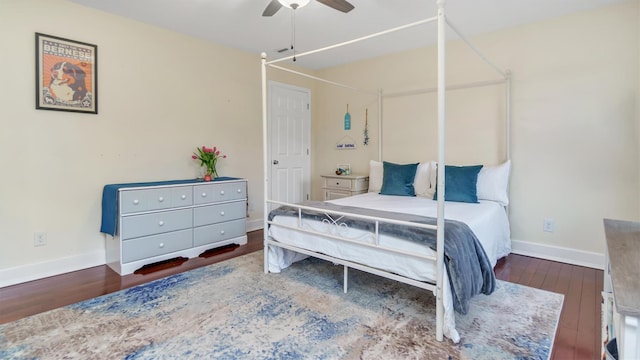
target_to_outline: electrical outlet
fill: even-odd
[[[555,224],[554,220],[549,218],[545,218],[544,220],[543,218],[543,231],[553,233],[555,229]]]
[[[34,234],[34,246],[38,247],[39,246],[43,246],[47,244],[47,234],[44,232],[37,232],[35,233]]]

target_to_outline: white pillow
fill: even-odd
[[[430,165],[429,161],[424,163],[419,163],[417,168],[416,173],[413,184],[416,196],[428,197],[430,190],[431,186],[430,181]],[[431,198],[433,197],[433,193],[431,193]]]
[[[479,200],[488,200],[495,201],[505,206],[509,205],[508,192],[508,187],[510,171],[510,160],[508,160],[501,165],[493,166],[483,166],[478,175],[477,184],[477,196]]]
[[[435,161],[431,161],[429,162],[430,172],[430,187],[428,192],[427,193],[426,197],[433,199],[433,198],[435,194],[437,183],[437,162]]]
[[[369,169],[369,192],[373,192],[378,193],[381,191],[383,180],[383,163],[378,161],[370,160]]]

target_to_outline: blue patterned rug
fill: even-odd
[[[0,326],[0,359],[313,359],[548,359],[563,301],[562,295],[499,281],[497,291],[489,296],[481,295],[473,299],[469,315],[457,315],[457,328],[461,336],[460,344],[435,341],[435,300],[430,292],[351,269],[348,294],[342,292],[342,267],[316,259],[307,259],[278,274],[264,274],[262,251],[179,274],[146,284],[36,315]]]

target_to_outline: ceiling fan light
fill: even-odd
[[[307,5],[310,1],[311,0],[278,0],[279,3],[288,8],[294,8],[296,9],[301,8]]]

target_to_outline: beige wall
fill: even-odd
[[[512,113],[512,152],[513,164],[511,199],[512,238],[519,245],[540,245],[551,251],[565,254],[567,249],[598,258],[604,251],[603,217],[638,219],[638,149],[636,97],[638,85],[638,13],[636,0],[618,5],[474,37],[470,40],[499,66],[513,70]],[[447,162],[459,164],[485,163],[494,164],[504,159],[504,144],[499,133],[505,119],[501,109],[504,104],[503,88],[499,87],[450,92],[448,97]],[[351,151],[334,151],[333,146],[342,136],[349,135],[361,142],[364,108],[369,108],[369,128],[376,129],[377,102],[375,97],[323,86],[318,91],[314,128],[315,140],[325,148],[315,150],[314,176],[332,171],[337,163],[350,162],[357,172],[368,172],[368,159],[376,159],[378,136],[373,131],[371,145]],[[421,95],[384,101],[384,159],[399,162],[412,162],[436,158],[435,131],[435,96]],[[323,77],[370,89],[382,88],[387,93],[435,86],[435,48],[415,50],[322,71]],[[496,78],[490,69],[479,60],[459,41],[450,41],[447,50],[447,77],[450,84]],[[348,132],[341,128],[346,103],[350,103],[356,128]],[[542,232],[543,217],[555,219],[555,233]],[[321,197],[320,187],[315,186],[314,198]]]
[[[249,199],[256,204],[249,220],[262,219],[262,141],[259,55],[241,52],[60,0],[0,0],[0,66],[3,70],[4,85],[0,87],[0,154],[3,184],[0,188],[0,286],[26,270],[43,275],[104,263],[104,236],[99,232],[101,211],[101,191],[105,184],[114,183],[194,178],[200,174],[199,166],[190,156],[198,145],[218,146],[229,158],[219,162],[218,173],[223,176],[243,177],[249,180]],[[99,115],[37,110],[34,105],[35,31],[98,45]],[[33,247],[34,232],[47,232],[47,246]],[[73,22],[59,21],[72,18]]]

